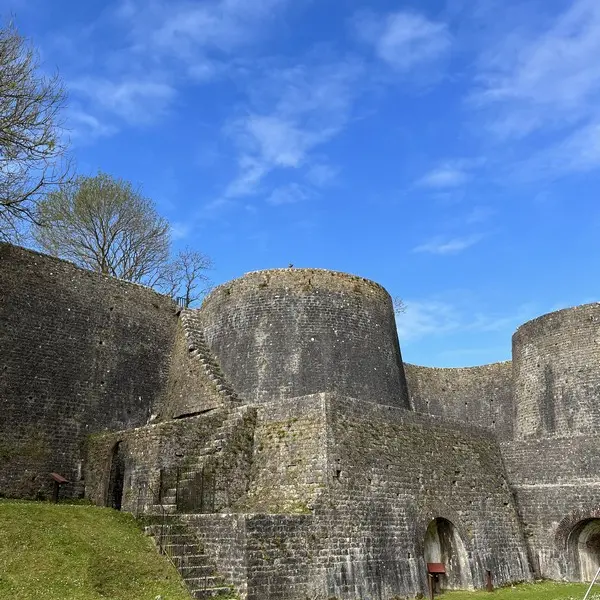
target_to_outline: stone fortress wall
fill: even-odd
[[[594,304],[552,313],[523,325],[513,336],[513,362],[462,369],[435,369],[402,363],[390,297],[380,285],[349,275],[313,269],[286,269],[255,272],[216,288],[199,309],[179,311],[170,301],[145,288],[84,271],[68,263],[16,247],[0,245],[0,408],[0,495],[27,497],[48,493],[48,472],[59,471],[78,484],[65,488],[65,494],[84,494],[98,504],[112,505],[115,464],[123,465],[122,508],[137,513],[156,509],[156,490],[183,472],[189,489],[203,475],[201,510],[176,510],[241,596],[248,599],[365,598],[384,600],[426,592],[426,561],[447,563],[446,587],[482,587],[489,569],[497,585],[542,577],[587,579],[600,562],[599,452],[595,431],[598,419],[600,305]]]
[[[204,301],[201,312],[207,341],[235,389],[251,403],[303,396],[324,391],[334,391],[350,397],[371,397],[377,402],[408,408],[408,397],[390,297],[380,285],[355,276],[316,269],[284,269],[251,273],[216,288]]]
[[[511,361],[487,365],[463,368],[435,368],[404,364],[408,386],[411,409],[417,412],[439,416],[444,419],[463,422],[490,429],[501,439],[512,439],[514,423],[513,384],[513,373]]]
[[[102,431],[126,429],[146,424],[154,413],[166,386],[170,354],[177,322],[176,307],[171,300],[146,288],[80,269],[68,262],[6,244],[0,245],[0,494],[29,497],[48,492],[49,472],[60,472],[72,481],[81,481],[86,436]]]

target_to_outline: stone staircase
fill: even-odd
[[[179,493],[182,497],[189,496],[198,477],[202,475],[203,468],[212,457],[217,457],[234,434],[237,428],[243,425],[248,415],[255,409],[247,405],[243,405],[238,407],[230,409],[226,417],[221,424],[214,432],[210,442],[199,453],[195,460],[179,473]],[[174,486],[163,490],[162,503],[151,506],[151,513],[156,514],[173,514],[178,512],[177,499],[177,490],[173,481]],[[197,506],[197,512],[212,512],[212,510],[199,510]]]
[[[192,359],[199,361],[205,373],[223,399],[230,402],[242,402],[235,391],[226,379],[216,359],[208,345],[203,333],[203,325],[198,311],[193,309],[185,309],[181,311],[180,318],[188,346],[188,350]]]
[[[224,578],[217,573],[214,565],[204,552],[197,537],[189,531],[186,525],[171,515],[162,523],[156,523],[145,527],[145,533],[153,537],[159,551],[169,557],[180,573],[193,598],[198,599],[213,599],[230,600],[238,598],[232,586],[227,584]]]

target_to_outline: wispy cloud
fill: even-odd
[[[463,186],[471,180],[473,172],[476,168],[481,166],[485,161],[481,158],[467,159],[469,158],[460,158],[456,159],[446,160],[436,166],[420,178],[415,183],[416,186],[436,190],[443,190],[457,188]]]
[[[305,187],[297,183],[291,183],[286,185],[275,188],[267,199],[267,202],[272,205],[292,204],[307,200],[311,195],[310,191]]]
[[[492,208],[488,206],[473,206],[466,216],[464,218],[464,223],[471,225],[475,224],[479,224],[483,223],[487,221],[496,214],[496,211]]]
[[[287,4],[289,0],[208,0],[201,3],[182,0],[123,0],[116,14],[129,28],[133,38],[133,49],[139,54],[158,62],[165,61],[176,61],[184,65],[193,72],[205,75],[228,54],[255,43],[268,34],[269,26]]]
[[[306,175],[306,179],[313,185],[317,187],[324,187],[333,183],[339,175],[339,169],[328,164],[322,163],[316,163],[309,166]]]
[[[417,340],[430,335],[441,335],[455,330],[459,327],[461,320],[456,308],[451,304],[440,301],[430,300],[428,301],[406,301],[406,311],[396,317],[398,333],[401,342]]]
[[[470,178],[468,173],[464,169],[450,165],[444,165],[431,170],[415,183],[420,187],[435,189],[443,189],[459,187],[466,183]]]
[[[449,238],[441,237],[436,237],[414,248],[412,252],[419,253],[427,253],[440,255],[457,254],[473,246],[483,239],[483,234],[475,234],[470,236]]]
[[[410,342],[419,340],[429,336],[440,336],[457,333],[476,332],[482,333],[489,332],[505,331],[509,332],[536,315],[536,308],[530,304],[524,304],[520,306],[512,313],[485,312],[480,310],[474,310],[470,302],[459,303],[436,299],[407,300],[405,312],[397,316],[397,324],[400,342]]]
[[[583,173],[600,169],[600,118],[573,130],[562,139],[549,145],[549,147],[539,151],[517,167],[517,173],[520,180],[527,181],[535,181],[541,179],[554,179],[572,173]]]
[[[70,139],[77,144],[94,141],[100,138],[110,136],[117,132],[117,127],[108,123],[78,107],[74,106],[67,111],[66,120],[66,127],[68,131]]]
[[[187,238],[192,232],[193,228],[193,224],[189,222],[182,222],[176,221],[171,224],[171,236],[174,241],[178,241]]]
[[[274,30],[272,26],[288,4],[290,0],[208,0],[202,3],[183,0],[119,0],[116,5],[108,8],[78,38],[78,45],[85,44],[90,50],[85,53],[88,58],[84,66],[69,56],[69,64],[81,66],[69,78],[69,92],[85,114],[107,125],[105,132],[113,132],[123,125],[145,125],[157,122],[167,114],[181,87],[204,84],[233,69],[241,61],[250,60],[253,49]],[[105,48],[104,41],[115,37],[115,32],[120,33],[121,45]],[[81,132],[88,131],[92,138],[100,130],[88,122],[89,128],[80,128]],[[65,50],[69,47],[71,56],[76,50],[62,43]],[[102,61],[92,58],[102,55]]]
[[[452,38],[445,23],[428,19],[425,15],[410,11],[397,11],[382,16],[369,11],[357,13],[352,21],[354,29],[361,40],[372,45],[377,56],[398,72],[406,72],[412,69],[437,60],[446,55],[451,46]]]
[[[526,37],[507,36],[483,55],[478,76],[478,86],[470,101],[481,108],[489,108],[490,128],[501,137],[523,137],[543,127],[562,128],[567,124],[573,124],[589,118],[597,118],[600,87],[600,63],[597,59],[600,54],[600,4],[595,0],[577,0],[557,18],[553,25],[537,35]]]
[[[253,81],[253,86],[260,89],[253,97],[245,115],[232,121],[225,130],[238,150],[238,173],[225,192],[226,197],[235,197],[255,193],[264,177],[276,169],[295,169],[306,168],[308,177],[314,185],[325,183],[331,171],[323,168],[320,159],[311,160],[311,153],[340,133],[348,123],[354,102],[360,91],[361,64],[354,61],[340,61],[328,64],[304,65],[274,71],[262,79]]]
[[[127,123],[137,125],[150,123],[165,113],[168,105],[175,95],[175,89],[167,83],[149,79],[125,79],[118,81],[97,77],[86,77],[69,82],[69,90],[77,92],[88,99],[91,105],[102,111],[114,114]]]

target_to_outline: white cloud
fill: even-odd
[[[497,212],[489,206],[474,206],[470,211],[464,218],[464,223],[471,224],[479,224],[487,221]]]
[[[290,184],[278,187],[271,193],[267,199],[267,203],[274,205],[292,204],[307,200],[311,195],[310,191],[305,187],[297,183],[290,183]]]
[[[245,115],[231,122],[226,130],[239,152],[238,161],[239,173],[226,189],[225,196],[232,197],[255,193],[263,178],[276,169],[307,169],[307,175],[314,185],[320,177],[323,183],[329,173],[317,168],[323,161],[313,163],[311,152],[340,133],[348,123],[354,101],[361,90],[359,78],[362,72],[361,64],[343,61],[335,63],[310,66],[303,65],[288,69],[274,70],[265,77],[252,82],[254,89],[253,97]]]
[[[600,120],[595,122],[589,123],[575,131],[560,144],[551,150],[554,160],[551,166],[554,169],[561,169],[567,171],[579,171],[583,172],[595,169],[600,168]]]
[[[399,338],[401,342],[417,340],[430,335],[439,335],[456,330],[460,325],[460,317],[455,307],[448,303],[439,301],[406,301],[406,311],[396,316]]]
[[[397,71],[406,72],[416,67],[436,61],[448,53],[451,46],[452,38],[445,23],[430,20],[425,16],[415,12],[407,11],[396,11],[383,16],[368,12],[359,13],[355,16],[353,23],[359,37],[363,40],[373,45],[377,56]]]
[[[300,166],[308,149],[314,141],[314,134],[302,128],[291,116],[277,115],[262,116],[258,115],[250,115],[241,124],[251,143],[256,145],[257,154],[261,156],[265,162],[274,166],[296,168]]]
[[[458,158],[444,161],[432,169],[414,183],[419,187],[429,188],[435,190],[440,190],[451,189],[461,187],[471,179],[473,170],[484,164],[485,160],[482,158]]]
[[[471,236],[451,238],[436,237],[414,248],[412,252],[419,253],[428,253],[441,255],[456,254],[469,248],[479,242],[484,236],[480,234],[476,234]]]
[[[170,102],[175,97],[175,90],[170,84],[150,79],[123,79],[117,82],[106,78],[94,77],[86,77],[69,82],[69,89],[87,98],[91,105],[102,111],[114,114],[130,124],[143,124],[150,123],[165,113]]]
[[[111,136],[117,132],[117,128],[110,124],[104,122],[98,118],[77,107],[71,107],[67,112],[67,130],[69,131],[70,137],[75,143],[93,141],[99,138]]]
[[[224,194],[225,198],[232,198],[249,195],[255,192],[262,179],[268,173],[268,166],[259,159],[248,154],[242,154],[238,160],[238,168],[239,172],[232,182],[229,183]],[[230,203],[223,203],[224,206]]]
[[[445,165],[436,168],[430,171],[417,181],[417,186],[435,189],[442,189],[459,187],[466,183],[470,178],[468,173],[463,169],[449,165]]]
[[[339,169],[324,163],[317,163],[310,166],[306,174],[307,180],[312,184],[318,187],[324,187],[333,183],[339,175]]]
[[[519,176],[525,180],[535,180],[540,178],[553,179],[568,173],[583,173],[600,168],[600,119],[584,125],[576,129],[562,140],[539,152],[520,166]]]
[[[188,222],[182,222],[176,221],[171,224],[171,236],[174,241],[178,241],[186,238],[192,233],[193,229],[192,223]]]
[[[552,26],[540,33],[526,38],[506,35],[502,42],[484,54],[478,77],[479,86],[471,99],[477,106],[490,109],[490,128],[501,137],[518,137],[527,135],[543,127],[560,128],[597,115],[600,96],[600,62],[597,58],[600,54],[600,3],[596,0],[577,0],[558,17]]]
[[[471,301],[457,303],[436,299],[427,299],[423,300],[406,300],[406,311],[396,316],[399,337],[401,342],[410,342],[431,336],[441,336],[449,334],[471,332],[492,332],[503,331],[512,332],[520,325],[536,315],[536,307],[530,304],[524,304],[517,307],[514,312],[506,314],[488,313],[473,309]]]
[[[173,61],[188,68],[191,73],[206,77],[214,71],[214,67],[227,55],[257,42],[267,34],[270,24],[287,4],[289,0],[209,0],[201,2],[190,2],[182,0],[125,0],[116,13],[127,26],[133,36],[134,48],[139,55],[145,55],[156,61]]]
[[[273,24],[290,0],[208,0],[201,2],[182,0],[118,0],[116,7],[103,11],[96,21],[85,28],[85,35],[77,39],[78,44],[60,44],[61,32],[54,35],[55,43],[68,57],[69,64],[78,67],[74,70],[86,75],[71,75],[69,86],[70,95],[88,117],[87,129],[94,129],[91,119],[104,124],[110,115],[134,125],[152,123],[166,115],[181,85],[206,83],[250,57],[252,49],[273,31]],[[85,62],[73,56],[73,47],[87,46]],[[106,39],[119,39],[119,45],[106,48]],[[105,132],[114,132],[117,128],[110,123]],[[70,40],[77,32],[61,37]]]

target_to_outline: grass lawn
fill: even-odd
[[[497,589],[492,593],[483,591],[469,592],[449,592],[436,597],[436,600],[582,600],[590,584],[567,584],[551,582],[543,582],[534,584],[523,584],[511,587]],[[600,585],[596,585],[587,600],[600,600]]]
[[[190,596],[183,585],[174,567],[163,557],[158,554],[150,539],[143,535],[134,519],[128,514],[94,506],[0,501],[0,598],[14,600],[154,600],[159,596],[164,600],[190,600]],[[436,597],[436,600],[582,600],[588,586],[584,584],[565,584],[544,582],[497,589],[491,594],[483,591],[469,592],[450,592]],[[600,586],[598,584],[588,600],[600,600]]]
[[[14,600],[154,600],[159,595],[164,600],[191,600],[189,595],[171,563],[157,552],[150,538],[144,536],[136,522],[130,515],[109,509],[79,505],[0,501],[0,598]]]

